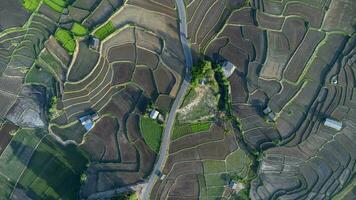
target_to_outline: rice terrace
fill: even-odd
[[[0,0],[0,200],[225,200],[356,200],[356,0]]]

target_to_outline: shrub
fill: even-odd
[[[214,65],[213,67],[215,74],[215,78],[218,84],[219,88],[220,97],[219,99],[218,106],[219,110],[224,111],[226,111],[228,115],[230,115],[231,105],[231,103],[229,97],[229,82],[225,76],[224,76],[222,68],[220,65]]]

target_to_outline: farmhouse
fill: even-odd
[[[89,131],[93,128],[94,124],[95,121],[99,119],[99,118],[98,114],[95,113],[91,115],[86,115],[79,118],[79,120],[86,130]]]
[[[276,118],[276,114],[273,112],[272,111],[268,106],[267,109],[266,107],[263,111],[263,114],[267,116],[268,121],[273,122],[275,122]]]
[[[150,118],[153,119],[157,119],[157,118],[159,114],[159,112],[157,110],[153,109],[150,113]]]
[[[275,122],[276,118],[276,116],[274,112],[270,112],[267,116],[268,120],[271,122]]]
[[[269,107],[266,107],[263,111],[264,114],[266,115],[272,111]]]
[[[236,66],[231,63],[232,62],[226,61],[222,64],[223,73],[226,78],[229,78],[233,73],[236,68]]]
[[[236,190],[237,186],[237,183],[234,181],[230,181],[229,185],[229,189],[230,188],[234,190]]]
[[[342,122],[337,121],[329,118],[326,118],[325,122],[324,120],[324,125],[331,128],[336,129],[334,130],[340,131],[342,128]]]

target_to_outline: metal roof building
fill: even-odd
[[[98,120],[99,119],[99,115],[96,113],[94,113],[90,115],[86,115],[79,118],[79,120],[86,130],[89,131],[93,128],[94,124],[94,122]]]
[[[236,68],[236,66],[231,63],[232,62],[226,61],[222,64],[223,73],[226,78],[230,77],[233,73]]]
[[[328,127],[332,128],[338,131],[340,131],[342,128],[342,122],[337,121],[329,118],[326,118],[324,122],[324,125]]]
[[[150,118],[153,119],[157,119],[157,118],[159,114],[160,113],[156,110],[152,110],[150,114]]]
[[[95,49],[93,50],[98,50],[99,49],[100,41],[99,39],[95,37],[91,37],[90,40],[90,48]]]
[[[81,123],[87,131],[91,130],[93,127],[93,122],[90,115],[85,115],[87,116],[80,117],[79,119]]]

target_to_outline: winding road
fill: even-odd
[[[185,62],[186,70],[185,77],[176,97],[172,106],[170,112],[168,116],[166,125],[164,130],[158,159],[152,171],[148,181],[141,194],[141,199],[148,200],[151,192],[155,183],[158,178],[156,174],[157,171],[162,171],[166,161],[169,148],[170,139],[175,118],[177,110],[179,107],[189,86],[190,80],[191,79],[190,74],[190,70],[192,66],[192,57],[190,48],[189,43],[187,39],[187,32],[186,15],[185,6],[183,0],[175,0],[178,9],[179,25],[180,39],[184,54],[185,58]]]

